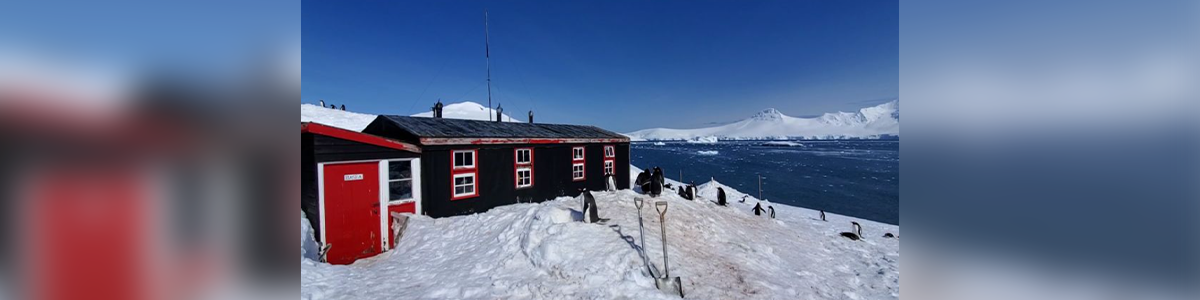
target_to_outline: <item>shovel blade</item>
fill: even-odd
[[[684,297],[684,293],[682,287],[681,278],[677,277],[671,278],[656,278],[656,287],[661,291],[668,294],[677,295],[682,298]]]

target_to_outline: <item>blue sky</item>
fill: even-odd
[[[493,101],[502,103],[508,114],[520,118],[532,108],[539,122],[589,124],[623,132],[652,127],[699,127],[711,122],[737,121],[769,106],[795,116],[856,109],[899,97],[899,30],[898,1],[553,1],[516,1],[500,3],[465,1],[304,1],[302,5],[303,70],[302,102],[314,103],[321,99],[367,113],[407,115],[427,110],[439,97],[444,102],[472,101],[487,104],[484,46],[483,9],[490,11]]]

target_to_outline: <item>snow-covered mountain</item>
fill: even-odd
[[[625,134],[636,140],[699,140],[715,138],[723,140],[774,139],[834,139],[857,138],[876,138],[886,135],[899,136],[899,99],[880,105],[864,108],[856,112],[827,113],[816,118],[800,118],[788,116],[774,109],[767,109],[741,121],[719,126],[694,129],[673,129],[659,128],[642,130]]]
[[[464,102],[445,105],[443,108],[443,117],[451,119],[484,120],[485,121],[495,118],[496,111],[480,104],[468,101]],[[414,117],[433,117],[432,111],[425,112],[412,115]],[[522,122],[503,113],[503,121],[508,122]]]

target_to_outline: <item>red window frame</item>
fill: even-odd
[[[615,146],[611,145],[605,145],[604,148],[604,165],[602,166],[605,173],[605,175],[615,175]],[[611,168],[607,165],[612,164]]]
[[[468,149],[464,150],[451,150],[450,162],[451,166],[450,178],[451,200],[453,201],[474,198],[479,196],[479,179],[478,168],[479,164],[478,149]],[[455,177],[463,174],[472,174],[473,180],[473,194],[458,196],[455,191]],[[470,152],[472,156],[472,167],[457,167],[455,164],[455,158],[456,154]]]
[[[533,148],[516,148],[514,151],[514,185],[516,189],[526,189],[531,188],[535,185],[534,174],[534,153]],[[520,181],[519,172],[521,167],[525,167],[529,168],[530,178],[529,186],[521,186]],[[524,150],[529,151],[529,161],[525,163],[521,163],[519,160],[519,153]]]
[[[586,147],[572,147],[572,159],[571,176],[574,181],[586,181]],[[574,166],[578,164],[582,166],[582,177],[575,178],[574,174]],[[575,150],[579,150],[581,157],[577,158],[575,156]]]

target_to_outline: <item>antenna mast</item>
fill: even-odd
[[[490,38],[488,26],[488,13],[485,8],[485,55],[487,62],[487,75],[488,97],[488,107],[490,111],[492,108],[491,104],[492,100],[491,84],[490,71]],[[488,112],[489,121],[492,121],[491,112]]]

